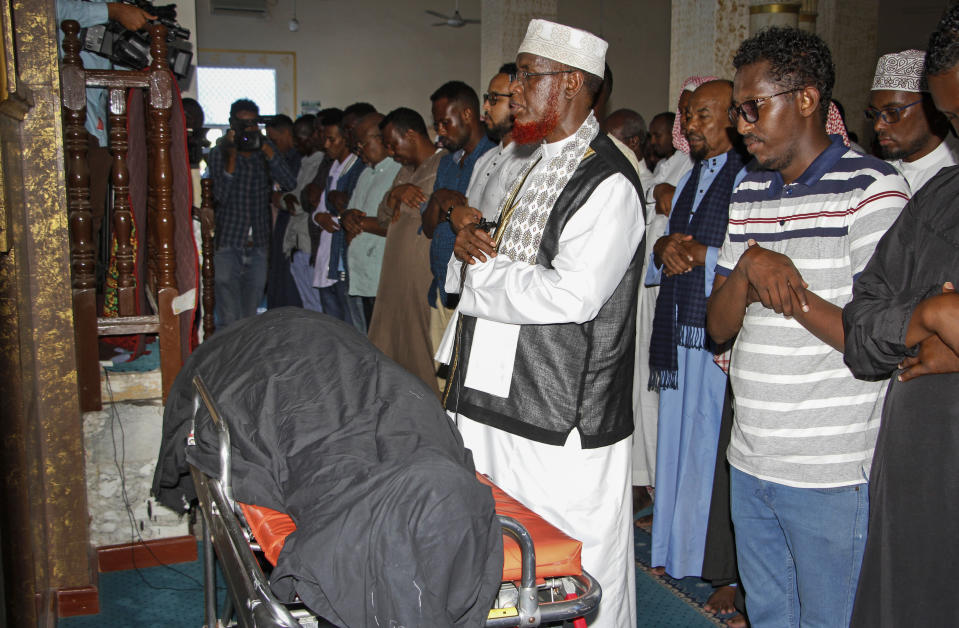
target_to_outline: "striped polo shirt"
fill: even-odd
[[[727,456],[731,466],[765,480],[796,487],[823,488],[853,485],[867,480],[877,434],[886,383],[856,380],[843,362],[843,356],[797,323],[755,302],[748,307],[731,356],[730,378],[735,396],[735,420]],[[837,135],[796,181],[785,186],[779,171],[750,171],[731,197],[727,235],[715,271],[727,277],[752,239],[761,246],[788,256],[815,294],[841,308],[852,298],[852,282],[868,261],[880,237],[894,221],[909,198],[907,182],[888,163],[846,149]]]

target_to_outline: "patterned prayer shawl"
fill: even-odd
[[[590,144],[599,132],[599,125],[591,111],[588,117],[574,135],[574,139],[565,145],[560,154],[553,158],[542,172],[532,176],[529,187],[515,206],[515,210],[509,215],[510,207],[505,207],[513,194],[508,195],[500,209],[501,220],[505,222],[503,234],[498,252],[515,261],[524,261],[535,265],[545,225],[556,201],[578,167]],[[543,150],[541,146],[533,153],[528,165],[515,181],[514,186],[520,186],[532,169],[542,157]]]
[[[669,277],[663,275],[659,294],[656,304],[650,346],[650,375],[648,383],[649,390],[678,389],[678,372],[677,347],[708,348],[705,330],[706,308],[705,285],[705,267],[697,266],[687,273]],[[669,232],[691,234],[696,241],[709,247],[720,247],[724,241],[728,220],[728,208],[736,176],[743,166],[742,159],[734,149],[727,153],[726,162],[706,192],[691,220],[690,214],[697,190],[703,162],[697,161],[670,215]]]

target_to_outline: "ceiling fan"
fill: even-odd
[[[454,9],[454,13],[450,16],[431,10],[426,10],[425,12],[430,15],[440,18],[445,21],[433,23],[432,26],[448,26],[456,28],[462,27],[468,24],[477,24],[481,21],[477,19],[465,19],[461,16],[458,5],[460,3],[456,0]]]

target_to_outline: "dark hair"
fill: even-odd
[[[733,59],[734,67],[738,70],[744,66],[766,60],[770,66],[770,75],[773,80],[787,88],[815,87],[820,95],[820,108],[823,121],[825,122],[835,80],[835,68],[829,48],[819,36],[796,28],[780,27],[771,27],[760,32],[742,43]]]
[[[480,111],[477,93],[468,85],[461,81],[449,81],[436,90],[430,97],[431,102],[435,103],[437,100],[444,99],[453,102],[457,102],[464,108],[472,109],[478,116]]]
[[[934,75],[943,73],[959,63],[959,5],[954,4],[944,14],[937,26],[935,31],[930,35],[925,63],[925,70],[927,75]]]
[[[188,97],[182,99],[182,103],[185,115],[188,119],[192,117],[197,122],[199,127],[203,127],[204,117],[204,112],[197,100]]]
[[[377,111],[375,107],[369,103],[365,102],[358,102],[350,105],[345,108],[342,113],[344,117],[348,116],[352,116],[358,119],[371,113],[376,113]]]
[[[294,124],[291,118],[284,114],[278,114],[268,119],[265,125],[266,127],[280,130],[284,130],[288,129],[292,131]]]
[[[248,99],[239,99],[231,104],[230,113],[230,118],[234,118],[239,111],[252,111],[254,114],[259,115],[259,109],[256,103]]]
[[[317,117],[320,126],[324,127],[329,126],[336,126],[343,130],[343,112],[336,108],[331,108],[318,112]]]
[[[671,127],[674,125],[676,113],[670,111],[666,111],[655,115],[650,121],[650,126],[658,119],[662,118],[666,119],[669,127]]]
[[[518,73],[518,68],[515,62],[504,63],[499,69],[498,72],[500,74],[514,75]]]
[[[424,120],[420,114],[410,108],[400,107],[390,112],[379,124],[379,129],[384,130],[386,126],[391,124],[402,134],[411,130],[429,139],[429,137]]]
[[[323,125],[323,121],[324,117],[331,114],[338,113],[342,116],[342,111],[337,108],[328,108],[320,110],[316,114],[314,120],[314,124],[315,128],[319,129]]]
[[[316,116],[312,114],[305,114],[298,117],[294,123],[294,130],[305,127],[311,131],[315,122]]]

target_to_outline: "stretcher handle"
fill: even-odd
[[[220,466],[220,484],[227,502],[231,509],[235,510],[236,506],[233,496],[231,477],[231,443],[229,429],[225,421],[220,414],[211,394],[199,374],[195,375],[192,380],[196,391],[194,398],[194,428],[199,405],[201,400],[209,413],[218,434]]]
[[[520,547],[521,557],[521,577],[517,607],[522,626],[540,626],[541,611],[538,603],[536,581],[536,560],[533,540],[528,530],[516,519],[503,515],[496,515],[503,530],[515,539]]]

